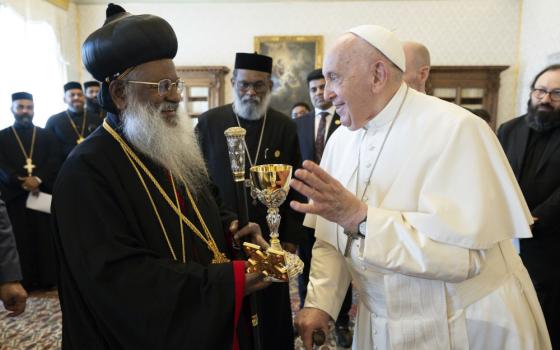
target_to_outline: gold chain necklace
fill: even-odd
[[[173,181],[173,185],[177,203],[175,204],[160,185],[151,172],[128,145],[112,127],[104,119],[103,126],[120,145],[136,172],[149,198],[157,218],[159,222],[172,255],[176,259],[175,254],[171,245],[159,213],[145,182],[137,166],[141,168],[144,173],[158,190],[168,204],[178,216],[180,220],[188,226],[207,246],[214,256],[212,260],[213,264],[230,262],[224,253],[220,252],[195,202],[184,180],[181,177],[181,181],[191,204],[204,231],[204,234],[186,217],[182,214],[178,201],[177,193]],[[184,246],[184,239],[182,236],[182,243]]]
[[[30,151],[28,155],[19,136],[17,132],[13,126],[11,128],[15,136],[21,150],[23,154],[26,159],[26,165],[22,166],[27,170],[28,176],[32,176],[33,169],[37,166],[33,165],[32,158],[33,155],[36,136],[36,128],[34,125],[33,130],[33,131],[30,149]]]
[[[87,115],[86,110],[84,107],[81,132],[78,132],[78,130],[76,124],[75,124],[67,110],[65,111],[68,118],[73,129],[77,135],[78,137],[76,143],[79,144],[84,141],[84,134],[86,123]]]

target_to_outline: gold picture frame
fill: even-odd
[[[256,36],[254,39],[254,48],[257,53],[273,57],[273,67],[272,78],[274,83],[271,102],[271,106],[289,116],[291,106],[297,102],[305,102],[309,104],[309,96],[306,76],[313,70],[321,67],[323,59],[323,36]]]

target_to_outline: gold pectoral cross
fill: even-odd
[[[84,138],[80,136],[77,140],[76,143],[79,144],[84,141]]]
[[[32,160],[31,158],[27,158],[26,161],[26,165],[22,166],[27,170],[28,174],[28,176],[32,176],[33,169],[36,167],[32,162]]]

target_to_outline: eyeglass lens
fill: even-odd
[[[548,94],[551,100],[556,101],[560,101],[560,89],[550,90],[550,91],[543,89],[537,88],[533,88],[532,92],[535,98],[541,99],[543,98]]]

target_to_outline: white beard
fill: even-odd
[[[267,92],[267,93],[262,100],[262,102],[260,97],[256,96],[252,97],[248,96],[240,97],[237,92],[234,88],[234,95],[233,106],[234,110],[238,115],[240,117],[249,120],[258,120],[262,118],[266,112],[269,106],[271,99],[271,91]]]
[[[127,106],[122,113],[123,125],[123,132],[128,141],[137,149],[159,165],[169,170],[177,181],[184,180],[190,190],[196,193],[208,183],[208,172],[190,119],[185,112],[178,108],[177,104],[164,102],[157,108],[151,105],[138,102],[133,93],[128,95]],[[171,120],[167,121],[162,118],[161,111],[168,109],[177,109],[177,115]]]

